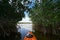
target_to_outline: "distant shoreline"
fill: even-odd
[[[17,24],[32,24],[32,22],[20,22]]]

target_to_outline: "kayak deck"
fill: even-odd
[[[25,35],[24,40],[37,40],[35,36],[32,32],[28,32],[26,36]]]

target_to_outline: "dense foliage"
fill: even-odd
[[[36,29],[40,31],[42,26],[42,30],[45,30],[43,31],[44,33],[46,29],[46,33],[47,32],[54,34],[59,34],[60,28],[60,0],[40,0],[40,2],[36,0],[36,3],[35,8],[33,8],[30,12],[32,13],[30,14],[31,16],[30,15],[32,22],[33,20],[33,24],[35,24],[35,28],[38,28]]]
[[[41,37],[44,35],[46,36],[44,38],[47,37],[48,38],[48,40],[59,40],[60,39],[60,0],[40,0],[40,1],[39,0],[36,0],[36,4],[35,4],[35,7],[32,10],[30,10],[30,17],[31,17],[31,19],[34,25],[33,26],[35,30],[37,30],[35,33],[36,33],[36,36],[38,38],[38,40],[40,40]],[[40,35],[40,33],[42,33],[42,36]],[[38,36],[39,34],[40,36]],[[42,38],[41,40],[43,40]],[[40,31],[38,32],[38,31]],[[45,39],[44,40],[45,40]]]
[[[26,8],[24,5],[22,5],[21,1],[23,0],[11,0],[13,1],[7,0],[0,0],[0,40],[20,40],[21,36],[20,38],[20,33],[17,32],[17,30],[16,25],[18,21],[22,20],[22,17],[24,17],[24,12]],[[25,1],[26,1],[27,0],[25,0]]]
[[[9,0],[3,1],[5,0],[1,1],[0,2],[0,19],[3,20],[10,20],[17,21],[21,20],[24,15],[22,14],[24,14],[23,11],[24,10],[21,11],[20,9],[24,9],[24,6],[20,3],[16,4],[18,5],[16,6],[15,7],[16,3],[13,4],[12,2],[13,5],[10,5],[8,1]],[[17,6],[19,11],[18,13],[16,9],[17,9]],[[13,2],[15,2],[14,0]],[[15,5],[14,6],[14,4],[15,4]]]

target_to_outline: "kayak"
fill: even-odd
[[[25,37],[24,36],[24,40],[37,40],[35,36],[32,32],[29,31]]]

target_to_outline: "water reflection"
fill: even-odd
[[[22,33],[21,34],[21,40],[23,40],[25,36],[29,31],[33,31],[32,28],[32,24],[20,24],[18,25],[22,28],[18,28],[18,32]]]
[[[23,40],[26,34],[30,31],[32,31],[32,22],[28,15],[29,15],[29,13],[27,9],[24,13],[25,15],[25,17],[21,19],[23,20],[18,22],[23,24],[18,24],[18,32],[22,33],[21,34],[21,40]],[[20,27],[22,28],[19,28]]]

